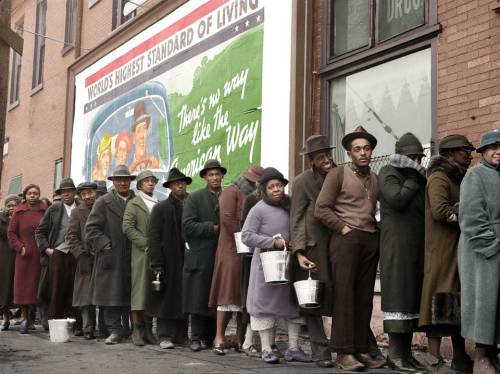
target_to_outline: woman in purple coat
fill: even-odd
[[[259,187],[262,191],[262,200],[251,209],[242,230],[242,241],[248,246],[255,249],[253,254],[247,298],[247,309],[250,315],[251,329],[259,332],[262,346],[262,361],[269,363],[279,363],[279,351],[271,349],[275,345],[274,338],[275,325],[278,319],[285,319],[288,327],[289,344],[284,356],[285,360],[292,361],[311,362],[311,357],[302,351],[298,344],[298,337],[300,325],[303,321],[299,316],[299,309],[297,304],[292,301],[290,284],[275,285],[267,284],[265,281],[259,254],[262,249],[270,249],[283,250],[286,242],[290,239],[289,222],[289,198],[283,191],[288,182],[278,170],[270,167],[265,169],[259,182]],[[276,239],[272,237],[280,233],[283,239]]]

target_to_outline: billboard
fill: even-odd
[[[228,170],[225,180],[226,185],[252,164],[277,167],[287,173],[289,97],[273,94],[275,84],[280,85],[281,95],[290,93],[290,54],[283,56],[283,51],[289,49],[289,42],[283,42],[283,37],[289,38],[291,12],[290,5],[261,0],[192,0],[182,6],[75,76],[75,105],[71,165],[71,176],[77,181],[106,178],[118,164],[126,164],[134,174],[146,169],[153,170],[162,183],[167,177],[169,168],[176,167],[193,179],[192,190],[203,186],[204,182],[197,175],[207,159],[218,159]],[[279,135],[272,142],[264,141],[265,137]],[[282,119],[277,123],[272,123],[277,116]]]

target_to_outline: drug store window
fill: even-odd
[[[323,131],[328,132],[336,147],[334,156],[337,163],[347,162],[347,157],[341,145],[341,138],[360,124],[378,138],[378,145],[373,155],[380,165],[374,165],[377,170],[387,161],[387,156],[393,153],[396,140],[406,132],[413,132],[421,141],[428,152],[432,144],[435,100],[435,60],[434,56],[436,37],[441,28],[437,21],[437,9],[436,0],[326,0],[323,5],[327,11],[324,19],[322,65],[320,72],[322,86],[321,119]]]

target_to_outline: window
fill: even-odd
[[[335,152],[335,162],[342,163],[347,161],[346,155],[341,144],[342,137],[360,124],[378,139],[378,144],[374,152],[374,156],[385,156],[393,153],[396,140],[406,132],[411,132],[417,136],[425,148],[429,148],[432,134],[431,101],[431,53],[430,48],[345,76],[334,79],[330,86],[330,135],[336,147]]]
[[[42,86],[43,78],[43,72],[45,49],[46,20],[47,4],[46,0],[37,0],[36,23],[35,47],[34,51],[33,70],[32,88],[34,89]]]
[[[22,192],[22,174],[20,175],[18,175],[11,178],[9,185],[8,194],[18,194]]]
[[[10,88],[9,105],[12,106],[19,103],[19,92],[21,72],[21,67],[22,57],[16,52],[12,49],[11,71],[10,84]],[[22,36],[22,25],[18,25],[16,28],[18,34]]]
[[[112,28],[113,30],[118,27],[122,24],[136,16],[136,10],[133,11],[127,14],[126,13],[128,12],[124,12],[126,3],[129,1],[127,0],[113,0],[113,13]]]
[[[56,190],[59,186],[60,183],[62,179],[63,167],[63,160],[61,159],[59,159],[55,161],[54,178],[53,185],[53,189]]]
[[[63,53],[73,48],[75,44],[76,24],[77,0],[66,0],[66,14],[65,29],[65,33]]]
[[[369,45],[370,27],[370,15],[369,0],[335,0],[331,8],[333,23],[332,31],[333,33],[333,39],[331,55],[339,55]]]

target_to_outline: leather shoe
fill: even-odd
[[[1,331],[7,331],[9,329],[10,323],[9,321],[5,321],[3,324],[1,329],[0,330]]]
[[[336,362],[336,365],[339,369],[347,371],[363,371],[365,367],[365,366],[362,362],[358,361],[354,355],[352,354],[338,354]]]
[[[137,346],[144,346],[145,344],[143,337],[143,330],[142,326],[136,324],[135,323],[133,327],[132,336],[131,334],[133,344]]]
[[[21,323],[21,327],[19,333],[22,334],[28,334],[29,332],[29,325],[27,320],[23,320]]]
[[[202,340],[201,339],[200,344],[201,350],[205,350],[209,348],[209,346],[206,341]]]
[[[96,338],[93,332],[85,332],[84,335],[83,334],[85,340],[92,340]]]
[[[105,344],[110,345],[118,344],[121,342],[122,338],[119,334],[115,333],[111,333],[105,341]]]
[[[327,360],[322,360],[316,361],[316,365],[322,368],[330,368],[334,367],[334,362],[331,360],[325,359]]]
[[[200,351],[202,349],[201,344],[199,340],[193,340],[191,343],[190,347],[191,351],[196,352]]]
[[[377,369],[383,367],[386,363],[386,359],[381,356],[373,357],[367,353],[362,353],[360,354],[356,354],[356,359],[360,361],[366,368],[371,369]]]
[[[79,329],[75,329],[73,334],[75,335],[73,336],[79,337],[84,336],[84,335],[83,331]]]

